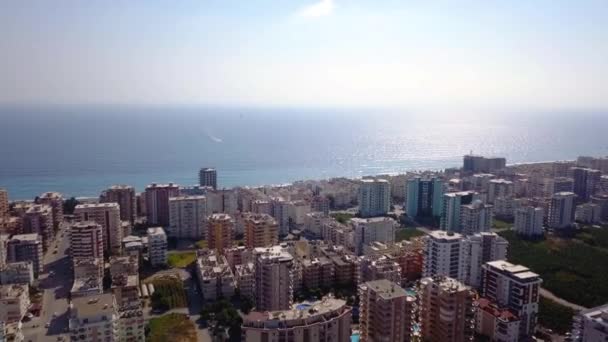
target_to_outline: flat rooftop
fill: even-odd
[[[331,312],[339,310],[346,307],[346,301],[327,297],[320,300],[312,302],[301,302],[293,304],[291,308],[287,310],[283,310],[266,312],[251,312],[249,315],[245,316],[245,321],[257,321],[259,322],[277,320],[298,320],[305,319],[316,316],[321,316]]]
[[[90,296],[75,298],[72,301],[72,305],[77,311],[79,318],[84,318],[94,316],[105,315],[103,314],[110,316],[113,312],[114,298],[112,294],[108,293],[106,294],[94,295]]]
[[[459,241],[462,239],[462,235],[458,233],[445,231],[441,230],[434,230],[430,232],[429,231],[428,235],[437,240],[454,241]]]
[[[390,299],[402,297],[407,296],[407,292],[401,287],[397,284],[386,279],[377,280],[364,283],[365,284],[362,285],[374,290],[378,295],[384,299]]]

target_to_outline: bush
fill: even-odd
[[[572,326],[572,319],[576,312],[570,308],[559,304],[546,298],[541,297],[539,305],[539,314],[538,318],[539,324],[546,328],[551,329],[558,333],[563,334],[571,330]]]

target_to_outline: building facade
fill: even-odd
[[[255,297],[256,309],[259,311],[268,311],[285,310],[291,307],[293,299],[294,267],[293,256],[280,246],[274,246],[266,248],[254,248],[255,286]]]
[[[120,218],[120,209],[118,203],[99,203],[97,204],[80,204],[75,207],[74,214],[79,222],[89,221],[93,221],[101,225],[103,232],[103,237],[104,249],[108,250],[113,254],[120,254],[122,248],[121,244],[123,237],[123,230]]]
[[[574,204],[575,194],[571,192],[560,192],[553,195],[550,202],[549,211],[547,222],[548,227],[554,229],[562,229],[571,227],[574,222],[575,209]]]
[[[148,245],[148,257],[150,262],[152,266],[158,266],[167,264],[167,237],[162,227],[153,227],[147,229]]]
[[[114,185],[100,194],[100,203],[117,203],[119,206],[120,214],[120,218],[122,221],[126,221],[133,225],[137,216],[136,195],[134,187],[127,185]]]
[[[362,179],[360,185],[358,198],[360,217],[370,217],[386,215],[390,210],[391,203],[390,186],[389,181],[382,179]]]
[[[166,227],[170,225],[170,220],[169,199],[172,197],[179,197],[179,187],[175,184],[171,183],[167,184],[161,184],[153,183],[147,186],[145,192],[145,199],[147,223],[149,225],[156,225]]]
[[[235,221],[233,217],[227,214],[213,214],[208,217],[206,224],[207,226],[207,240],[208,248],[217,250],[221,254],[223,254],[225,250],[232,247],[235,231]]]
[[[166,230],[168,236],[183,239],[195,239],[199,240],[205,238],[205,231],[204,227],[207,214],[207,207],[206,196],[187,196],[171,197],[169,200],[169,225]]]
[[[538,237],[543,235],[543,229],[544,209],[541,207],[525,206],[515,210],[514,221],[514,229],[517,233],[519,235],[530,238]]]

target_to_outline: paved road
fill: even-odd
[[[41,315],[24,324],[23,330],[25,341],[57,341],[60,335],[66,340],[68,340],[67,328],[68,326],[68,299],[73,277],[70,260],[67,254],[69,243],[67,231],[67,224],[63,224],[55,240],[50,245],[49,249],[44,257],[44,273],[39,276],[39,287],[43,291]],[[58,252],[53,254],[56,244]],[[50,323],[49,328],[45,327],[46,323]]]
[[[543,297],[544,297],[564,306],[570,307],[572,309],[578,311],[587,309],[585,307],[572,303],[566,300],[556,296],[556,295],[549,291],[543,288],[541,288],[539,292],[539,294]]]

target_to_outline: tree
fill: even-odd
[[[79,204],[79,202],[75,197],[71,197],[63,202],[63,210],[64,214],[72,215],[74,212],[75,207]]]
[[[241,299],[241,308],[240,306],[241,311],[245,314],[247,314],[252,310],[254,305],[253,301],[250,297],[246,296],[242,296]]]
[[[159,292],[155,292],[151,297],[151,304],[154,309],[165,311],[169,310],[171,306],[170,303],[169,299],[165,296],[164,296]]]

